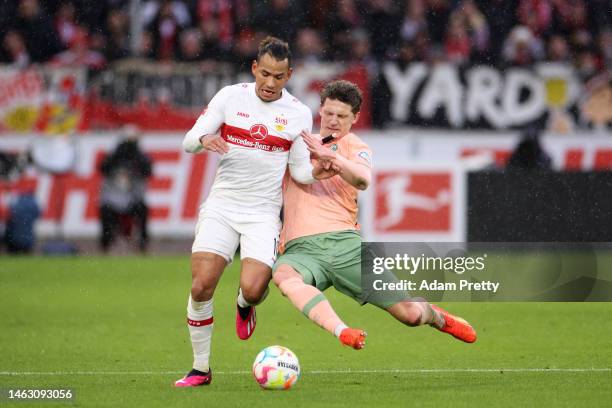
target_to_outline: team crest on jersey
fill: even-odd
[[[365,151],[362,151],[358,153],[358,156],[366,161],[370,164],[371,164],[371,159],[369,153]]]
[[[252,126],[249,128],[250,136],[257,140],[261,140],[265,139],[268,135],[268,130],[266,126],[262,124],[256,124]]]
[[[284,131],[288,123],[288,120],[285,118],[281,116],[277,116],[275,119],[275,126],[274,126],[277,131],[280,132]]]

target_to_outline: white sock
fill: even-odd
[[[246,308],[250,306],[255,306],[262,303],[265,300],[269,293],[269,288],[266,288],[266,289],[262,297],[258,303],[254,304],[249,303],[243,296],[242,290],[240,287],[237,299],[237,304],[242,308]]]
[[[344,324],[338,324],[334,330],[334,334],[336,337],[340,337],[341,332],[346,328],[348,328],[349,327]]]
[[[188,324],[194,357],[193,368],[206,373],[209,369],[209,361],[211,345],[211,341],[213,326],[213,299],[207,301],[201,302],[194,301],[190,294],[187,310]]]

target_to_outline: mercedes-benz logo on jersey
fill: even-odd
[[[256,124],[250,127],[250,136],[257,140],[262,140],[266,138],[268,134],[268,130],[266,126],[262,124]]]

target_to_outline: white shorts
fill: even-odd
[[[281,223],[279,216],[269,215],[239,214],[226,210],[222,211],[210,206],[203,205],[200,211],[195,233],[195,237],[192,248],[192,252],[212,252],[225,258],[229,264],[232,260],[240,243],[241,259],[252,258],[272,267],[276,259]]]

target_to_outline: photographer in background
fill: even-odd
[[[140,251],[146,251],[148,242],[148,207],[145,200],[146,181],[152,175],[151,159],[140,150],[138,145],[136,128],[124,128],[124,139],[111,154],[104,159],[100,167],[103,178],[100,200],[100,212],[101,230],[100,243],[102,251],[107,252],[119,231],[130,237],[132,230],[132,226],[136,225],[138,236],[138,243]]]
[[[523,130],[521,140],[510,157],[507,164],[507,169],[511,171],[526,171],[535,170],[546,171],[552,169],[552,159],[542,147],[540,141],[541,132],[538,127],[533,126]]]
[[[31,253],[34,248],[36,240],[35,231],[35,226],[36,220],[41,216],[41,210],[36,200],[32,189],[15,189],[13,183],[19,179],[23,171],[29,162],[29,156],[25,153],[20,155],[11,153],[0,152],[0,183],[5,184],[0,186],[0,194],[4,193],[5,189],[4,187],[8,185],[7,191],[12,191],[10,203],[5,214],[0,213],[0,242],[3,240],[7,250],[10,254],[26,254]]]

